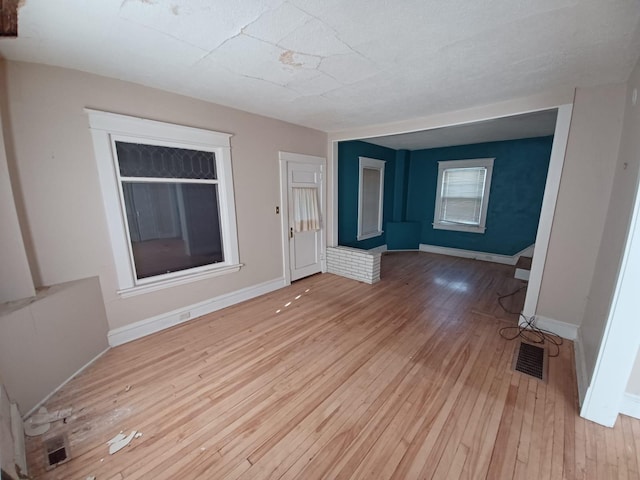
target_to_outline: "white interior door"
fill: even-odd
[[[285,262],[285,269],[288,263],[289,280],[293,281],[322,271],[322,265],[324,254],[323,244],[324,234],[324,201],[323,174],[325,159],[320,157],[314,157],[303,155],[281,153],[281,158],[286,164],[286,194],[282,200],[286,200],[286,213],[283,217],[286,223],[285,248],[287,258]],[[296,228],[294,211],[297,197],[292,190],[296,188],[309,189],[311,193],[316,195],[320,214],[319,229],[303,230]],[[283,171],[285,166],[281,165]]]

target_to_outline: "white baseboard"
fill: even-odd
[[[519,261],[520,256],[524,255],[533,250],[534,244],[528,247],[512,256],[489,253],[484,252],[472,251],[454,248],[425,244],[419,244],[419,251],[459,257],[504,264],[510,265],[514,265]]]
[[[387,251],[388,249],[386,244],[366,250],[373,253],[381,252],[380,253]]]
[[[534,243],[514,255],[516,257],[528,257],[532,258],[534,254],[535,247],[535,243]]]
[[[628,392],[623,395],[623,398],[620,407],[620,413],[629,416],[640,419],[640,396]]]
[[[25,420],[36,411],[57,392],[76,376],[79,374],[92,364],[103,355],[111,348],[107,347],[106,349],[101,352],[80,368],[64,381],[57,387],[45,397],[40,401],[23,416],[23,420]]]
[[[286,286],[284,277],[272,280],[248,287],[175,310],[108,331],[108,341],[110,346],[117,346],[188,321],[201,316],[282,288]]]
[[[530,270],[520,269],[521,268],[516,268],[514,278],[526,281],[528,281],[530,277]]]
[[[580,328],[577,329],[576,339],[574,339],[575,368],[576,372],[579,405],[582,406],[588,386],[588,379],[582,338]]]
[[[578,335],[578,326],[576,325],[541,316],[537,315],[534,318],[533,324],[540,329],[546,330],[567,340],[575,341]],[[522,317],[519,321],[519,325],[524,325],[525,323]]]

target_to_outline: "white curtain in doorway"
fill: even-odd
[[[317,188],[307,188],[293,187],[294,223],[294,228],[295,232],[314,231],[320,229],[320,211],[318,203]]]

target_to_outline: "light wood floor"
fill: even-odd
[[[639,478],[640,421],[621,416],[614,430],[601,427],[578,417],[572,343],[563,344],[559,357],[550,359],[548,385],[515,372],[510,367],[516,342],[502,339],[497,330],[516,321],[499,308],[496,295],[511,292],[523,284],[512,278],[513,267],[422,253],[407,252],[383,255],[381,283],[371,286],[329,274],[313,276],[273,293],[111,350],[54,396],[46,405],[50,410],[72,406],[76,414],[55,430],[67,432],[73,460],[45,474],[40,438],[28,439],[30,470],[39,478],[81,479],[94,474],[99,479],[337,479],[360,478],[389,479],[467,478],[596,479]],[[144,435],[111,457],[105,443],[118,432],[135,430]]]

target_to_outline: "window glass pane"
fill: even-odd
[[[217,184],[187,184],[163,183],[123,182],[123,188],[127,218],[136,272],[138,279],[179,271],[224,261],[218,205]]]
[[[380,186],[381,174],[379,169],[363,168],[362,175],[362,223],[362,234],[374,233],[379,231]]]
[[[468,168],[460,168],[446,169],[443,173],[440,216],[442,221],[475,225],[480,224],[486,174],[486,167],[470,167]]]
[[[131,143],[115,141],[121,177],[148,177],[171,178],[202,179],[216,179],[215,162],[215,154],[211,152],[144,144]]]

